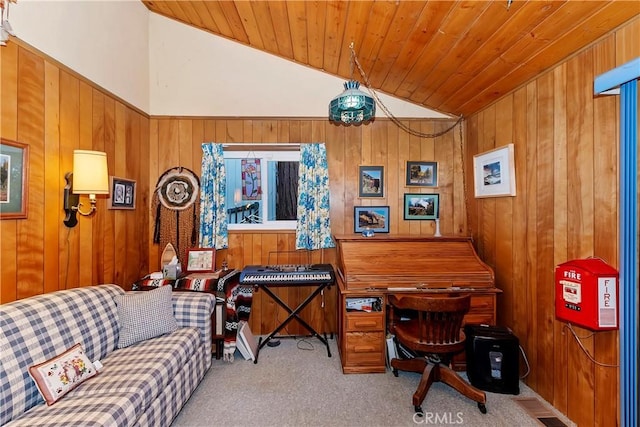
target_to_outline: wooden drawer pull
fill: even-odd
[[[374,347],[370,346],[354,346],[353,350],[357,353],[369,353],[374,351]]]
[[[360,321],[355,321],[354,324],[357,327],[376,327],[377,325],[377,321],[375,320],[358,320]]]

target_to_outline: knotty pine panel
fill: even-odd
[[[505,291],[499,297],[498,323],[511,327],[519,338],[531,366],[526,382],[543,397],[580,426],[619,425],[618,370],[619,348],[617,331],[595,332],[577,327],[576,331],[586,349],[601,365],[594,363],[583,351],[564,323],[557,321],[554,314],[554,267],[568,259],[598,256],[618,268],[618,181],[619,97],[593,97],[593,79],[598,75],[623,64],[640,55],[640,17],[504,97],[499,101],[467,119],[465,157],[469,161],[478,153],[513,142],[515,146],[516,197],[473,200],[473,186],[468,186],[470,232],[476,239],[479,256],[495,269],[497,286]],[[472,166],[467,164],[468,175]]]
[[[600,175],[598,190],[594,195],[594,201],[598,211],[594,218],[594,248],[606,260],[613,260],[618,258],[618,245],[612,245],[609,225],[615,223],[618,214],[617,209],[619,202],[619,192],[617,175],[611,174]],[[618,97],[607,96],[602,98],[599,102],[594,104],[594,116],[602,119],[594,123],[594,171],[603,171],[618,163],[618,152],[616,147],[609,142],[620,138],[617,116],[619,112],[619,101]],[[605,425],[609,422],[607,418],[608,414],[618,411],[617,401],[610,397],[616,396],[619,390],[618,371],[605,366],[595,366],[596,371],[594,387],[595,399],[599,407],[610,406],[595,413],[595,425]],[[617,353],[605,350],[618,347],[618,334],[613,331],[598,333],[594,338],[594,357],[603,363],[613,365],[618,364]],[[608,71],[609,65],[615,61],[615,36],[609,36],[601,43],[594,47],[594,74],[598,75]]]
[[[101,283],[117,283],[127,288],[141,275],[148,272],[148,192],[148,156],[143,156],[148,150],[149,133],[147,117],[74,72],[14,39],[0,50],[1,101],[2,108],[0,133],[1,137],[29,144],[29,162],[28,215],[26,219],[0,221],[0,302],[4,303],[46,292]],[[137,208],[132,211],[108,210],[105,196],[98,196],[98,213],[91,218],[80,217],[77,227],[69,229],[63,225],[62,194],[65,183],[64,174],[72,169],[73,149],[105,150],[108,154],[109,172],[137,180]],[[88,209],[88,198],[82,195],[83,209]]]
[[[568,238],[569,259],[586,257],[600,254],[594,253],[593,239],[594,233],[594,192],[598,185],[597,177],[601,174],[593,170],[594,159],[593,144],[594,125],[593,106],[593,50],[589,50],[567,62],[567,121],[568,137],[567,141],[569,164],[568,172],[569,190],[567,202],[569,223]],[[581,351],[577,341],[569,341],[567,368],[570,373],[568,385],[568,413],[573,414],[573,418],[578,425],[588,425],[593,423],[595,408],[595,399],[593,399],[594,365],[590,364],[585,354]],[[593,336],[581,341],[589,353],[593,354]],[[589,330],[578,327],[575,329],[579,336],[589,336]]]
[[[0,135],[8,139],[17,140],[17,104],[18,80],[17,76],[18,70],[18,47],[10,43],[0,50],[0,96],[2,111],[0,115]],[[0,224],[0,243],[2,250],[0,254],[0,302],[17,300],[17,250],[17,220],[2,220]],[[13,250],[4,250],[5,247],[14,248]]]
[[[566,73],[567,65],[563,64],[553,70],[554,78],[554,124],[553,128],[554,138],[554,184],[553,188],[554,200],[567,200],[569,188],[568,182],[567,137],[566,96],[565,83],[567,77]],[[567,260],[568,248],[568,220],[567,209],[554,209],[554,244],[553,249],[555,266]],[[569,374],[565,365],[556,362],[553,366],[554,377],[553,396],[552,404],[566,413],[566,407],[569,397],[566,385],[568,381]],[[560,322],[554,322],[554,350],[553,354],[556,359],[566,361],[568,356],[568,343],[571,338],[564,328],[564,324]]]
[[[93,110],[93,99],[92,88],[85,82],[79,81],[79,104],[77,120],[77,124],[79,131],[79,135],[78,140],[80,149],[89,150],[93,149],[92,126],[93,122],[100,127],[100,120],[93,120],[92,114]],[[79,244],[78,281],[71,286],[84,286],[93,284],[92,279],[92,264],[91,260],[93,256],[93,237],[94,221],[87,221],[78,225],[83,227],[83,233],[88,238],[80,238],[78,241]],[[84,203],[82,207],[87,208]],[[118,157],[115,162],[118,163]],[[119,152],[125,151],[121,149]]]
[[[46,61],[44,67],[44,124],[44,151],[47,155],[47,160],[44,165],[45,183],[60,183],[60,137],[58,125],[60,116],[60,93],[58,89],[60,82],[60,68]],[[60,237],[59,219],[57,215],[45,215],[44,220],[44,270],[47,276],[55,278],[60,277],[60,269],[58,245]],[[56,191],[46,191],[44,197],[44,212],[59,212],[62,208],[62,201],[60,197],[60,190]],[[57,290],[58,280],[44,280],[43,293],[51,292]]]
[[[44,90],[44,64],[33,53],[23,50],[18,50],[17,140],[29,145],[29,157],[28,162],[29,186],[26,197],[28,201],[28,214],[32,217],[31,221],[20,220],[17,224],[17,245],[16,250],[17,258],[16,262],[20,266],[17,270],[17,297],[22,298],[37,294],[43,293],[44,287],[42,281],[38,280],[44,273],[44,252],[40,249],[43,238],[44,210],[44,148],[41,143],[44,135],[44,107],[42,94]]]
[[[538,190],[553,187],[553,168],[554,164],[553,149],[553,73],[547,73],[538,80],[537,88],[536,123],[536,173],[535,180]],[[535,317],[537,325],[552,325],[555,316],[554,305],[554,298],[555,287],[553,281],[548,280],[548,273],[554,269],[553,251],[549,250],[539,251],[534,273],[536,284],[535,308],[532,313]],[[554,194],[550,191],[537,191],[535,204],[536,208],[536,248],[548,248],[553,247],[553,209],[547,208],[554,205]],[[538,350],[536,356],[537,363],[547,366],[553,366],[553,354],[546,349],[553,348],[553,336],[547,333],[546,328],[535,328],[536,335],[535,339],[538,344]],[[546,397],[552,396],[553,372],[549,370],[538,373],[545,378],[539,380],[538,392]]]

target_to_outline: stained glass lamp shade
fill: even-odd
[[[332,99],[329,106],[329,120],[335,122],[346,124],[357,124],[368,121],[374,118],[375,114],[375,102],[373,98],[359,89],[360,83],[354,80],[350,80],[344,83],[344,92]]]

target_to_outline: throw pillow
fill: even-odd
[[[40,393],[46,401],[47,405],[51,405],[77,386],[86,380],[98,374],[97,370],[91,361],[87,358],[81,345],[78,343],[63,353],[51,359],[36,365],[29,367],[29,374],[35,382]]]
[[[142,291],[124,294],[116,296],[119,320],[119,335],[118,348],[123,348],[142,341],[175,331],[178,327],[173,311],[171,286],[162,286],[149,292]]]

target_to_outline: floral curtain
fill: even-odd
[[[310,250],[334,247],[335,244],[331,236],[330,217],[329,219],[330,206],[328,166],[325,143],[313,143],[311,144],[302,144],[300,148],[300,163],[299,172],[297,222],[296,233],[296,249],[303,249]]]
[[[203,150],[201,179],[200,206],[200,222],[199,243],[200,247],[209,248],[223,249],[228,247],[228,228],[227,213],[225,205],[226,191],[226,172],[224,163],[223,144],[205,143],[201,145]]]

